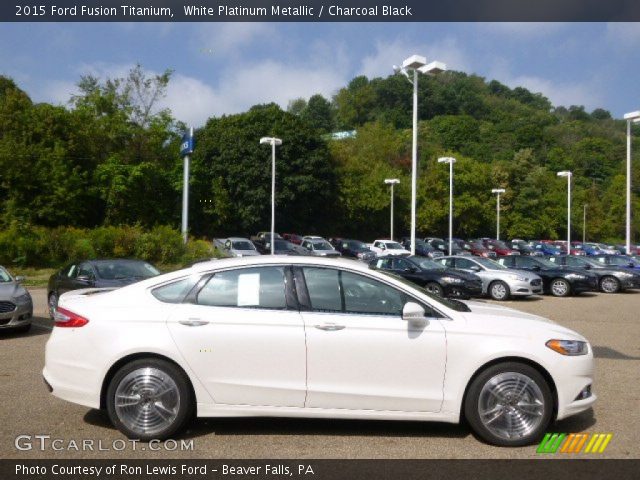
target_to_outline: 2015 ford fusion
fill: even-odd
[[[418,286],[397,276],[371,270],[357,262],[322,258],[265,256],[227,259],[202,263],[109,292],[75,291],[62,295],[55,315],[55,327],[46,347],[45,380],[56,397],[90,407],[106,409],[113,423],[127,436],[144,440],[170,437],[196,415],[200,417],[273,416],[439,421],[457,423],[464,417],[479,437],[496,445],[517,446],[535,442],[552,422],[586,410],[597,400],[592,391],[594,363],[591,347],[582,336],[547,319],[490,304],[453,301],[432,296]]]

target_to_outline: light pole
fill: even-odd
[[[571,185],[572,171],[561,171],[557,173],[557,176],[562,177],[566,177],[567,179],[568,190],[567,199],[567,254],[570,254],[571,246]]]
[[[583,241],[582,239],[583,246],[586,241],[586,217],[588,204],[584,204],[583,207]]]
[[[417,145],[418,123],[418,73],[435,75],[447,70],[444,63],[436,61],[426,64],[426,60],[425,56],[413,55],[404,60],[401,67],[394,65],[393,69],[395,73],[401,73],[406,76],[409,81],[413,86],[413,124],[412,147],[412,165],[411,188],[411,227],[410,232],[411,250],[411,254],[415,256],[416,216],[416,201],[417,179]],[[409,72],[413,73],[413,80],[411,77]]]
[[[625,245],[627,254],[631,254],[631,142],[631,124],[640,122],[640,111],[636,111],[625,114],[624,118],[627,122],[627,148],[626,183],[626,241]]]
[[[394,185],[399,184],[401,180],[394,178],[392,179],[385,179],[384,182],[385,184],[390,185],[390,193],[391,197],[390,208],[390,239],[393,240],[394,236]]]
[[[456,161],[456,159],[452,157],[442,157],[438,159],[438,163],[442,163],[449,164],[449,255],[452,255],[452,247],[453,243],[452,236],[453,210],[453,165]]]
[[[499,240],[500,234],[500,194],[505,193],[505,189],[492,189],[492,193],[497,195],[496,217],[496,240]]]
[[[194,145],[194,132],[192,126],[182,137],[180,149],[180,152],[184,159],[183,172],[183,188],[182,211],[182,230],[183,242],[186,244],[188,240],[188,214],[189,198],[190,154],[193,153]]]
[[[272,147],[272,181],[271,216],[271,226],[270,251],[271,255],[274,255],[275,233],[275,172],[276,146],[282,145],[282,140],[278,138],[272,137],[262,137],[260,140],[260,144],[270,144]]]

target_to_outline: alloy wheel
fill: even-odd
[[[563,297],[568,295],[570,287],[567,281],[562,279],[558,279],[553,281],[551,286],[551,290],[554,296]]]
[[[616,293],[619,289],[619,284],[618,280],[612,277],[605,277],[601,282],[601,289],[606,293]]]

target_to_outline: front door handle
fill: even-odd
[[[190,318],[186,320],[180,320],[179,323],[183,325],[192,327],[197,326],[202,326],[206,325],[210,322],[208,321],[195,318]]]
[[[315,325],[315,328],[326,331],[336,331],[344,329],[346,327],[343,325],[339,325],[332,323],[323,323],[325,324],[321,324]]]

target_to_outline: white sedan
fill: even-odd
[[[54,396],[89,407],[106,409],[113,424],[127,436],[144,440],[170,438],[193,417],[266,416],[438,421],[456,423],[464,417],[480,438],[497,445],[514,446],[535,443],[547,430],[551,422],[586,410],[597,400],[592,391],[594,364],[591,346],[581,335],[546,319],[499,306],[481,303],[452,301],[433,296],[402,278],[369,269],[357,262],[316,257],[265,256],[216,260],[153,278],[112,291],[79,290],[61,295],[55,317],[55,326],[46,347],[45,380]]]

